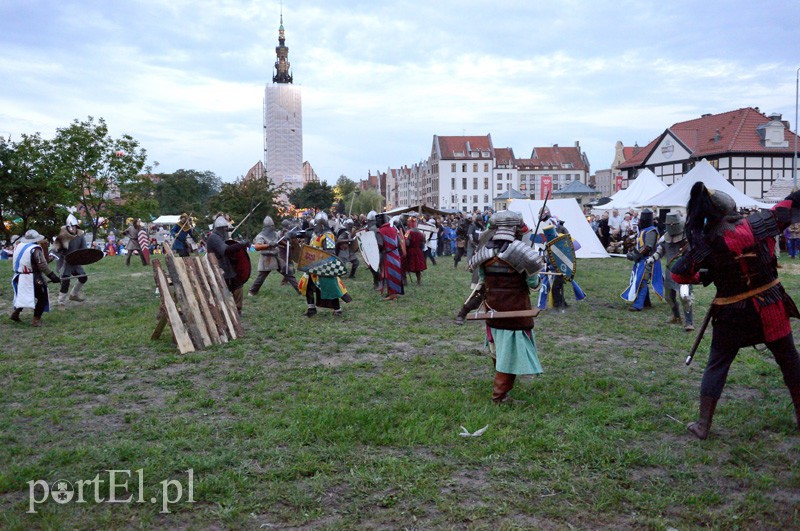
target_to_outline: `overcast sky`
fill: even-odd
[[[794,130],[796,69],[800,66],[800,6],[796,0],[660,1],[590,0],[394,0],[390,1],[284,0],[283,17],[295,85],[302,85],[304,154],[322,179],[333,184],[342,173],[355,181],[379,170],[419,162],[429,155],[433,135],[492,135],[494,147],[511,147],[519,158],[529,157],[532,147],[581,143],[594,171],[610,167],[616,142],[644,145],[675,122],[749,106],[783,114]],[[0,136],[39,132],[48,138],[75,119],[105,117],[114,137],[129,133],[141,143],[160,173],[181,169],[212,170],[225,181],[233,181],[263,157],[263,93],[272,76],[281,7],[279,1],[215,0],[0,0]]]

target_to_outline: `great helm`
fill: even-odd
[[[264,228],[265,227],[274,227],[275,225],[274,221],[273,220],[270,216],[266,216],[263,221]]]
[[[639,229],[644,229],[653,226],[654,216],[653,211],[649,209],[645,209],[640,212],[638,225]]]
[[[502,210],[492,215],[489,221],[490,225],[496,229],[495,234],[491,239],[498,240],[512,241],[516,239],[517,230],[523,222],[521,214],[508,210]]]
[[[671,236],[677,236],[681,235],[684,231],[684,221],[682,216],[678,213],[668,213],[665,218],[665,225],[667,234]]]

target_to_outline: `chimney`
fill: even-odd
[[[770,120],[775,121],[781,121],[782,117],[782,114],[773,112],[773,113],[768,116]]]
[[[720,141],[720,133],[719,129],[716,129],[715,132],[714,138],[714,142],[717,143]]]
[[[706,118],[711,116],[711,113],[706,113],[701,115],[701,118]]]

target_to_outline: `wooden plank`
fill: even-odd
[[[187,315],[187,309],[184,307],[184,319],[193,321],[199,332],[205,348],[214,344],[199,300],[204,294],[198,295],[195,290],[195,284],[189,276],[182,258],[173,254],[172,249],[167,252],[167,268],[171,264],[175,269],[182,288],[186,294],[186,298],[189,303],[189,310]],[[175,284],[175,278],[171,281]]]
[[[208,304],[221,342],[227,343],[228,339],[228,335],[224,320],[220,308],[220,304],[215,294],[209,281],[208,274],[205,267],[202,262],[200,257],[191,257],[191,261],[197,276],[200,280],[205,291],[208,295]]]
[[[216,300],[218,301],[220,310],[224,320],[227,334],[230,339],[235,339],[238,337],[235,324],[238,312],[237,312],[234,304],[232,310],[230,305],[226,301],[226,294],[231,295],[227,292],[227,288],[224,284],[220,284],[221,277],[214,272],[214,268],[207,255],[199,258],[206,271],[210,286]]]
[[[184,268],[179,266],[178,262],[169,249],[164,255],[166,264],[173,282],[176,297],[181,308],[188,331],[196,348],[201,349],[211,345],[211,340],[206,329],[198,304],[194,297],[189,279]]]
[[[244,331],[239,321],[238,311],[232,293],[229,291],[222,275],[222,270],[217,260],[216,256],[212,253],[207,253],[208,261],[212,267],[210,269],[216,278],[219,286],[221,286],[224,300],[230,311],[233,325],[235,331],[238,336],[244,335]]]
[[[170,293],[168,282],[157,258],[153,263],[156,278],[156,282],[160,292],[162,304],[165,310],[179,350],[182,353],[195,352],[192,340],[186,329],[173,299]]]
[[[207,287],[203,284],[203,279],[198,270],[192,257],[185,258],[177,257],[176,260],[180,261],[186,268],[195,296],[199,303],[201,311],[203,317],[210,337],[213,344],[220,344],[222,341],[218,331],[216,321],[213,317],[208,300],[212,300],[211,294]]]
[[[166,310],[162,306],[159,311],[157,318],[157,325],[152,335],[151,336],[151,340],[155,340],[159,339],[168,321]]]

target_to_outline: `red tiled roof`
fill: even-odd
[[[513,162],[515,158],[512,148],[508,147],[509,148],[495,148],[495,158],[497,164],[509,164]]]
[[[554,146],[550,147],[534,147],[531,159],[517,159],[518,167],[526,169],[536,169],[537,167],[541,169],[565,169],[586,170],[584,159],[580,150],[578,147],[567,147]]]
[[[633,146],[631,147],[623,147],[622,155],[623,157],[623,161],[627,161],[638,153],[642,149],[638,146]]]
[[[687,121],[674,124],[635,156],[628,159],[620,167],[630,168],[640,166],[650,155],[652,151],[668,131],[680,140],[688,149],[696,159],[724,153],[740,153],[779,152],[782,148],[765,148],[757,130],[758,126],[771,122],[769,118],[753,108],[748,107],[715,115],[710,115]],[[789,140],[790,146],[786,151],[791,151],[794,135],[787,127],[784,132],[784,138]],[[715,137],[719,131],[719,138]]]
[[[490,135],[484,136],[437,136],[440,153],[440,158],[446,160],[472,159],[468,151],[489,152],[489,156],[492,156],[493,149]],[[484,158],[482,154],[477,158]],[[456,153],[462,153],[457,156]]]

